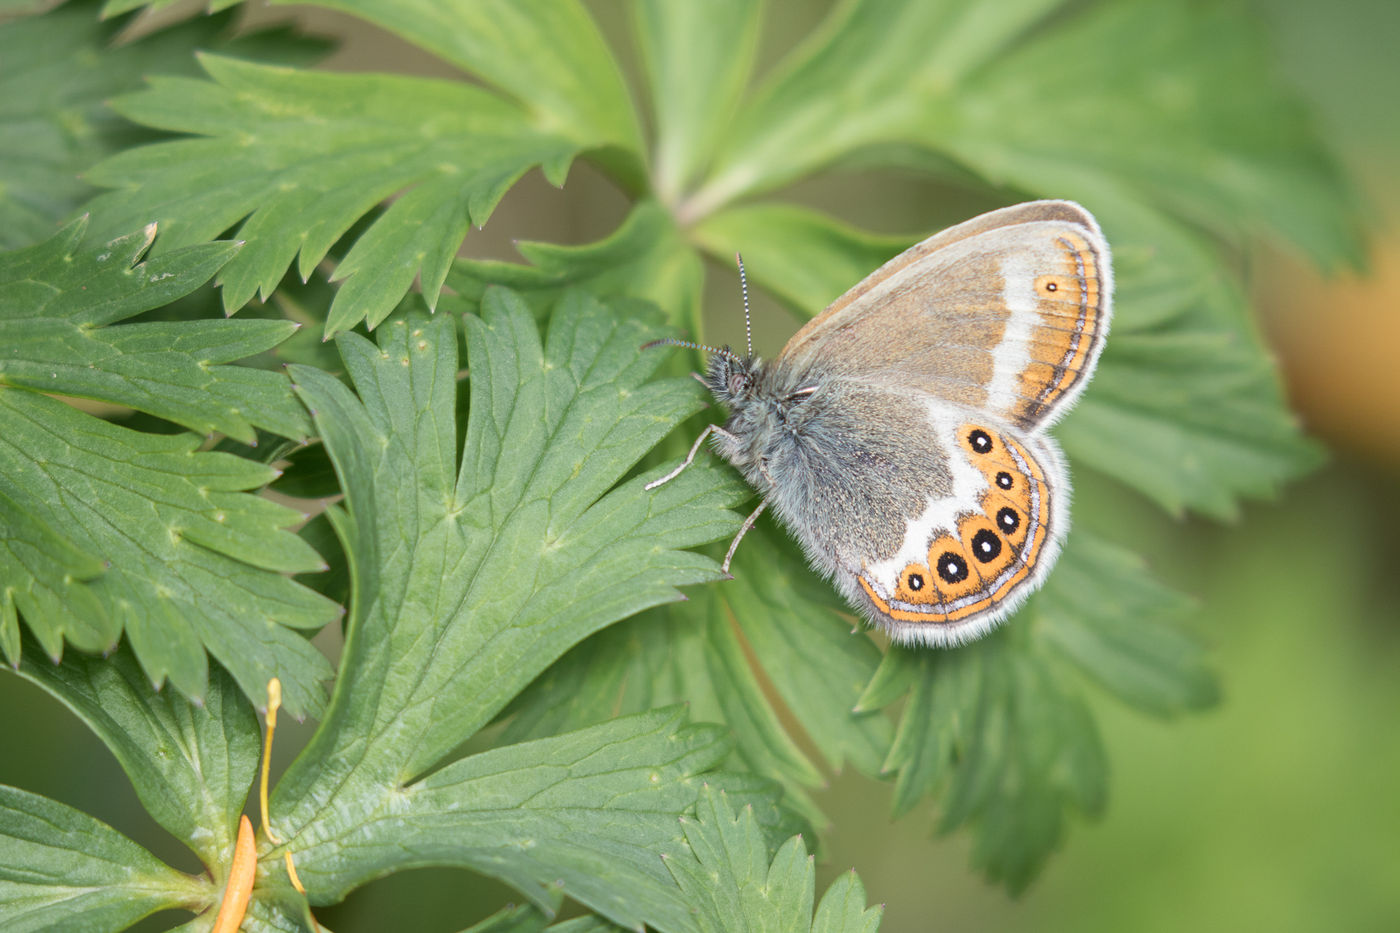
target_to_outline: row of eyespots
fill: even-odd
[[[889,601],[880,595],[863,575],[858,581],[880,611],[899,621],[951,623],[983,611],[1013,591],[1033,569],[1045,538],[1048,513],[1043,475],[1029,452],[1013,441],[974,425],[965,425],[958,429],[958,441],[989,482],[978,512],[964,513],[958,520],[957,536],[945,533],[931,544],[927,565],[911,564],[904,569]]]
[[[1012,505],[1004,504],[994,510],[988,500],[1011,501],[1017,485],[1013,471],[1001,467],[1014,466],[1004,448],[1000,450],[991,433],[982,428],[973,426],[959,431],[962,443],[999,493],[986,496],[983,503],[988,525],[959,536],[962,540],[944,534],[931,544],[927,567],[911,564],[903,574],[903,588],[906,601],[936,603],[962,597],[980,588],[982,575],[979,571],[977,580],[968,582],[973,572],[968,557],[983,565],[991,565],[1005,554],[1008,566],[1019,549],[1012,537],[1023,524],[1021,513]],[[943,584],[928,592],[930,581],[924,576],[930,569]],[[1008,539],[1003,540],[998,531]]]
[[[992,565],[1007,552],[1001,566],[995,568],[994,577],[1016,560],[1019,549],[1012,536],[1022,524],[1022,517],[1013,504],[1004,504],[992,511],[998,501],[1012,503],[1029,498],[1022,492],[1013,493],[1017,487],[1015,473],[1006,467],[1014,467],[1014,462],[1005,447],[1005,439],[994,439],[990,432],[978,426],[967,426],[962,429],[965,437],[964,447],[972,453],[974,463],[987,477],[991,486],[1000,493],[990,492],[982,501],[984,518],[992,518],[991,527],[981,527],[972,533],[968,549],[965,530],[970,525],[982,524],[976,516],[958,523],[965,550],[969,550],[975,560],[985,565]],[[947,580],[941,571],[952,567],[958,555],[945,552],[935,561],[941,576]],[[959,582],[967,577],[967,569],[964,565]],[[998,532],[1006,536],[1005,542]]]
[[[988,430],[975,426],[967,426],[962,429],[964,447],[973,454],[974,464],[987,476],[989,483],[995,489],[983,498],[982,505],[985,512],[993,521],[996,529],[1009,538],[1023,525],[1022,514],[1015,506],[1029,508],[1029,490],[1023,478],[1019,488],[1015,477],[1020,472],[1002,442],[1001,448]],[[990,562],[1000,555],[1001,545],[993,532],[979,532],[973,540],[973,555],[984,562]],[[997,507],[997,502],[1008,503]]]

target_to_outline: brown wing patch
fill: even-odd
[[[1060,252],[1058,268],[1036,277],[1033,283],[1035,318],[1027,345],[1028,361],[1019,378],[1019,398],[1012,412],[1013,419],[1024,428],[1042,421],[1061,399],[1074,392],[1093,370],[1106,325],[1105,302],[1106,269],[1101,268],[1101,255],[1087,239],[1068,229],[1057,235],[1054,241]]]
[[[879,611],[897,621],[939,624],[954,623],[997,608],[1015,593],[1021,585],[1034,577],[1050,536],[1051,496],[1045,471],[1026,446],[1015,439],[986,426],[965,423],[958,430],[959,443],[989,483],[977,507],[958,514],[955,529],[943,529],[929,544],[926,563],[911,564],[903,570],[891,599],[882,598],[863,575],[857,579]]]
[[[1024,204],[986,214],[932,236],[877,269],[798,331],[780,352],[774,364],[800,382],[815,373],[917,389],[956,406],[985,413],[1024,429],[1032,429],[1069,405],[1092,373],[1111,315],[1112,276],[1108,248],[1091,214],[1070,202],[1046,201]]]

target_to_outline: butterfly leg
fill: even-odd
[[[726,437],[730,434],[716,424],[712,424],[707,426],[695,442],[687,455],[680,465],[668,474],[647,484],[644,489],[649,491],[662,485],[678,476],[684,469],[690,465],[704,441],[712,433],[716,433]]]
[[[731,561],[741,540],[753,526],[760,515],[765,509],[767,505],[767,500],[760,502],[759,506],[747,517],[730,546],[721,567],[723,573],[728,574]]]

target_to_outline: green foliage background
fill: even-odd
[[[24,716],[7,746],[46,752],[4,756],[0,808],[0,908],[11,921],[113,930],[158,907],[204,908],[216,889],[258,750],[251,705],[276,672],[293,712],[324,720],[278,783],[271,810],[318,906],[403,867],[458,866],[395,875],[316,915],[336,929],[382,928],[411,904],[424,929],[454,929],[502,903],[496,878],[533,902],[481,928],[534,931],[568,897],[616,923],[672,929],[874,929],[887,902],[883,928],[1176,929],[1190,912],[1287,929],[1382,926],[1397,915],[1394,807],[1375,809],[1400,761],[1379,710],[1394,710],[1392,620],[1397,596],[1368,569],[1393,541],[1394,486],[1342,462],[1236,529],[1179,523],[1182,513],[1227,518],[1320,461],[1287,412],[1234,261],[1262,236],[1329,270],[1362,259],[1356,202],[1330,152],[1396,143],[1362,118],[1310,117],[1273,64],[1277,43],[1303,31],[1363,43],[1374,8],[1311,24],[1303,10],[1136,3],[849,3],[584,6],[466,0],[450,4],[331,2],[337,28],[368,22],[486,81],[301,70],[327,47],[283,28],[226,36],[230,15],[189,19],[114,48],[93,7],[75,4],[3,27],[0,187],[0,420],[5,438],[0,648],[21,673],[81,716],[130,777],[137,804],[103,752],[14,677],[0,682]],[[742,248],[755,284],[799,315],[811,313],[913,237],[1024,196],[1074,196],[1098,214],[1115,246],[1119,316],[1095,387],[1058,431],[1075,463],[1076,532],[1046,591],[998,635],[960,652],[886,652],[851,626],[776,529],[758,530],[723,587],[673,588],[716,578],[699,545],[731,534],[745,491],[711,462],[648,498],[639,485],[684,446],[700,398],[678,361],[635,351],[666,324],[719,334],[735,325],[724,258]],[[330,669],[301,634],[337,617],[339,603],[352,613],[330,706],[318,685]],[[272,877],[246,929],[298,929],[306,903]],[[1023,892],[1080,814],[1102,813],[1112,787],[1112,817],[1073,840],[1021,901],[967,879],[968,870]],[[297,513],[250,493],[267,486],[290,496],[347,498],[293,536]],[[518,244],[528,267],[453,258],[461,240],[482,257],[512,224],[538,242]],[[1229,701],[1208,719],[1169,728],[1151,720],[1214,704],[1219,669]],[[1291,59],[1295,79],[1325,108],[1334,98],[1308,76],[1338,63]],[[759,346],[778,346],[790,325],[769,301]],[[104,422],[45,396],[53,390],[103,403]],[[1346,63],[1372,85],[1394,76],[1361,55]],[[819,843],[830,865],[816,886],[806,852]],[[608,926],[583,917],[550,928],[574,933]],[[466,904],[460,870],[480,872]]]

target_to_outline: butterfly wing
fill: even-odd
[[[1090,379],[1106,335],[1111,313],[1112,275],[1108,248],[1091,214],[1068,201],[1037,201],[993,211],[936,234],[882,266],[801,329],[784,348],[778,360],[800,372],[818,362],[831,375],[915,388],[964,408],[984,412],[1002,422],[1029,431],[1050,423],[1067,409]]]
[[[907,523],[899,551],[884,560],[869,562],[842,581],[849,596],[898,641],[937,645],[956,644],[978,638],[1011,612],[1036,588],[1055,561],[1067,526],[1069,490],[1058,449],[1048,437],[1027,434],[976,414],[944,408],[933,402],[935,428],[929,444],[947,453],[950,481],[936,494],[928,497],[921,515]]]

